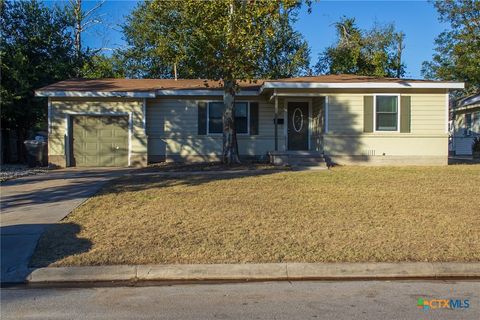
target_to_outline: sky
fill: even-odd
[[[406,71],[405,78],[421,78],[421,65],[423,61],[430,60],[433,54],[435,38],[448,26],[438,21],[438,15],[432,4],[426,1],[391,1],[387,0],[379,1],[334,1],[322,0],[313,4],[310,15],[304,7],[300,13],[294,27],[307,39],[311,49],[311,62],[313,66],[317,62],[319,53],[334,43],[336,36],[333,24],[343,16],[354,17],[359,27],[363,29],[368,29],[376,23],[384,24],[389,23],[394,23],[398,32],[402,31],[406,34],[403,60],[406,65]],[[83,45],[95,48],[104,48],[111,49],[125,46],[120,27],[125,21],[125,17],[137,6],[137,1],[124,0],[120,1],[107,0],[97,13],[103,18],[104,23],[88,30],[84,36]],[[86,10],[94,6],[98,1],[84,1],[84,6]],[[51,5],[58,2],[50,1],[46,4]],[[107,55],[110,50],[106,50]]]

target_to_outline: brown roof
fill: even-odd
[[[186,89],[190,90],[203,89],[221,89],[222,85],[220,81],[207,80],[203,79],[120,79],[109,78],[105,79],[73,79],[58,82],[39,89],[37,91],[91,91],[114,92],[129,92],[134,91],[139,92],[143,92],[159,90],[179,90]],[[397,83],[408,82],[441,82],[438,81],[411,79],[387,78],[341,74],[339,75],[328,75],[301,77],[272,80],[256,80],[252,82],[241,82],[240,87],[245,90],[258,90],[264,82],[291,82],[314,83],[351,83],[374,82],[382,83],[389,82]]]
[[[384,77],[364,76],[348,74],[334,74],[330,75],[310,76],[301,77],[287,78],[286,79],[270,80],[268,81],[279,82],[288,82],[311,83],[355,83],[370,82],[383,83],[390,82],[394,83],[411,82],[448,82],[446,81],[437,81],[417,79],[393,78]]]
[[[221,81],[216,81],[200,79],[180,79],[176,80],[172,79],[120,79],[108,78],[106,79],[74,79],[62,81],[38,89],[38,91],[91,91],[114,92],[123,92],[134,91],[143,92],[159,90],[177,90],[186,89],[190,90],[201,89],[222,89]],[[240,83],[240,87],[246,90],[258,90],[264,81],[257,81],[255,82],[244,82]]]

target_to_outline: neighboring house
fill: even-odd
[[[239,150],[242,157],[266,158],[268,154],[273,154],[276,162],[288,161],[285,155],[325,154],[338,164],[365,164],[369,165],[412,164],[445,165],[448,161],[448,105],[449,89],[463,89],[463,83],[373,77],[349,75],[326,75],[275,80],[263,80],[251,83],[241,83],[236,100],[236,121]],[[139,166],[162,161],[203,161],[218,160],[222,150],[222,88],[219,81],[154,79],[99,79],[95,80],[71,80],[59,82],[35,91],[37,96],[48,97],[49,143],[49,163],[60,166]]]
[[[451,135],[452,139],[451,144],[451,150],[456,155],[472,155],[472,144],[475,137],[480,136],[480,94],[476,94],[460,100],[456,104],[452,109],[451,126]]]

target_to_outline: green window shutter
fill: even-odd
[[[400,132],[403,133],[410,133],[411,131],[411,97],[409,96],[401,96],[400,103]]]
[[[206,135],[207,133],[207,103],[205,102],[199,102],[198,105],[198,135]]]
[[[250,135],[258,135],[259,129],[259,106],[258,102],[251,102],[250,105]]]
[[[373,132],[374,130],[373,125],[374,127],[374,106],[373,101],[374,97],[372,96],[364,96],[364,132]]]

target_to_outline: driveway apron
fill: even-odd
[[[0,187],[0,200],[1,270],[1,283],[8,283],[24,282],[28,273],[28,262],[35,249],[38,239],[45,229],[61,220],[84,201],[99,191],[106,182],[112,179],[123,175],[131,171],[131,169],[121,168],[93,168],[91,169],[69,169],[52,171],[44,175],[31,176],[20,178],[2,183]]]

